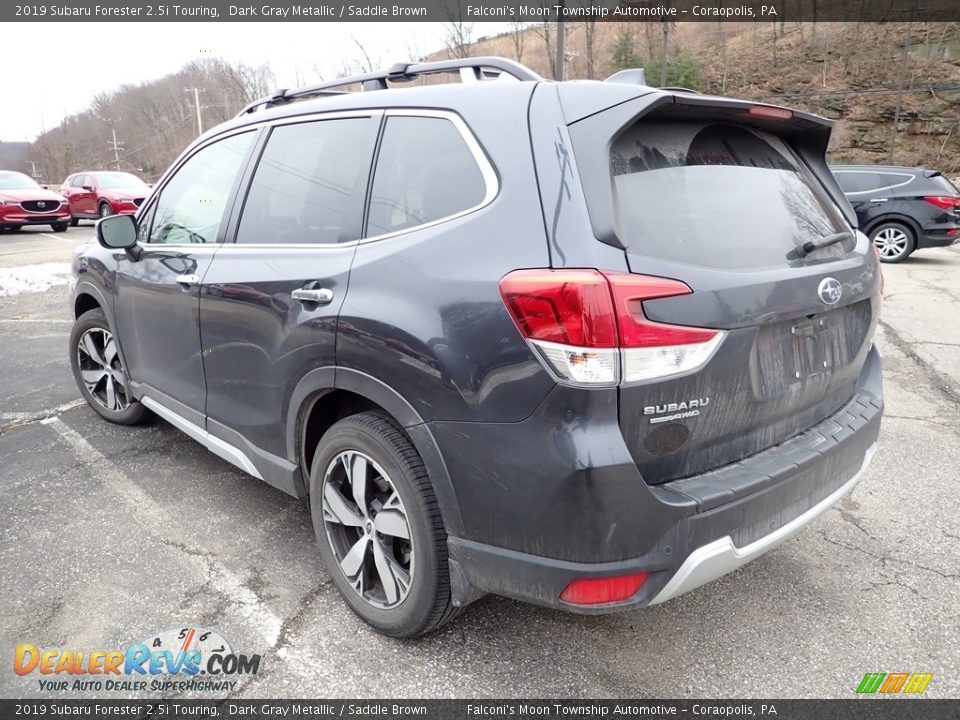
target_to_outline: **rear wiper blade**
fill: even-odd
[[[835,244],[845,239],[852,237],[852,232],[845,231],[825,236],[805,242],[801,247],[801,256],[807,255],[815,250]]]

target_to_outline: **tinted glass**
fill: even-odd
[[[371,197],[367,237],[390,233],[442,219],[479,205],[486,195],[486,184],[476,160],[456,126],[447,119],[420,117],[390,117],[387,121],[378,158]]]
[[[913,179],[912,175],[900,173],[882,173],[880,176],[882,188],[886,189],[905,186]]]
[[[359,222],[353,223],[354,233],[347,234],[344,227],[353,207],[360,216],[360,205],[354,202],[364,190],[371,160],[373,140],[373,120],[366,118],[352,118],[280,126],[273,129],[258,165],[245,204],[236,239],[237,243],[292,243],[329,244],[356,239],[359,235]]]
[[[877,189],[881,187],[882,181],[880,174],[878,173],[866,171],[846,171],[835,173],[838,181],[845,193],[869,192]]]
[[[253,132],[245,132],[208,145],[189,158],[163,188],[153,211],[153,220],[149,242],[168,244],[216,243],[217,234],[230,194],[253,138]]]
[[[809,173],[776,136],[736,126],[714,123],[637,123],[616,140],[611,151],[611,166],[617,202],[619,224],[632,253],[709,267],[737,269],[781,265],[797,257],[797,249],[807,241],[848,230],[838,211]],[[804,261],[849,253],[855,241],[850,241],[825,247],[807,255]]]
[[[937,175],[929,179],[938,189],[943,191],[946,195],[960,195],[960,192],[948,178],[942,175]]]

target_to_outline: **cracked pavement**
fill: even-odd
[[[259,674],[239,681],[234,697],[832,697],[849,698],[865,672],[933,672],[928,697],[960,696],[960,502],[957,488],[960,442],[960,247],[920,252],[903,265],[884,266],[887,288],[878,342],[884,357],[887,408],[878,453],[859,487],[797,538],[728,577],[661,606],[608,617],[572,616],[493,597],[480,600],[445,629],[418,641],[395,641],[374,634],[345,607],[318,561],[309,516],[299,502],[245,475],[160,420],[139,428],[111,427],[80,403],[69,369],[65,345],[70,326],[66,286],[0,299],[0,510],[5,518],[0,528],[0,697],[43,697],[35,676],[14,676],[9,662],[16,643],[91,651],[126,647],[162,629],[191,625],[219,629],[239,652],[263,655]],[[88,224],[59,237],[32,232],[0,236],[0,266],[68,260],[71,247],[92,234]]]

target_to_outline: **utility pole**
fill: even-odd
[[[565,54],[564,50],[565,42],[565,34],[564,21],[558,18],[557,25],[557,39],[555,72],[554,74],[556,81],[561,81],[565,80]],[[564,5],[564,0],[560,0],[558,5],[561,18]]]
[[[897,92],[895,104],[895,110],[888,157],[888,164],[893,166],[897,139],[902,102],[903,89],[907,67],[908,55],[908,51],[911,39],[912,27],[915,12],[917,9],[915,2],[908,13],[910,13],[907,31],[904,43],[902,47],[900,69],[898,79]]]
[[[36,179],[40,177],[37,170],[37,161],[31,160],[27,161],[32,165],[32,177]]]
[[[115,126],[119,119],[114,120],[104,120],[111,124],[112,141],[108,144],[108,148],[114,152],[116,169],[120,170],[120,161],[119,154],[123,149],[123,142],[118,142],[117,138]]]
[[[192,92],[194,96],[194,107],[196,111],[197,127],[198,136],[203,134],[201,111],[201,107],[199,99],[199,92],[205,92],[205,89],[200,89],[195,87],[193,88],[185,88],[185,92],[190,93]]]

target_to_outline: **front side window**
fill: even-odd
[[[844,172],[838,172],[836,176],[840,185],[844,192],[853,194],[870,192],[879,188],[882,182],[880,174],[875,172],[861,171],[848,171]]]
[[[780,138],[765,132],[722,123],[640,121],[618,137],[611,148],[610,165],[617,201],[618,225],[633,254],[722,269],[758,268],[837,257],[851,251],[855,243],[851,232],[849,241],[826,246],[801,256],[798,250],[807,242],[849,230],[836,206]]]
[[[486,195],[486,183],[477,161],[457,127],[448,118],[395,116],[388,118],[380,147],[371,195],[367,232],[368,237],[392,233],[444,219],[475,207],[482,203]]]
[[[237,232],[236,243],[273,244],[330,244],[358,239],[360,206],[371,161],[376,126],[371,118],[344,118],[277,126],[272,132],[254,174]],[[348,223],[351,211],[355,211],[356,223]]]
[[[244,132],[224,139],[204,147],[188,159],[162,189],[152,211],[153,220],[148,241],[153,244],[191,244],[216,242],[218,232],[230,195],[254,136],[254,132]]]

